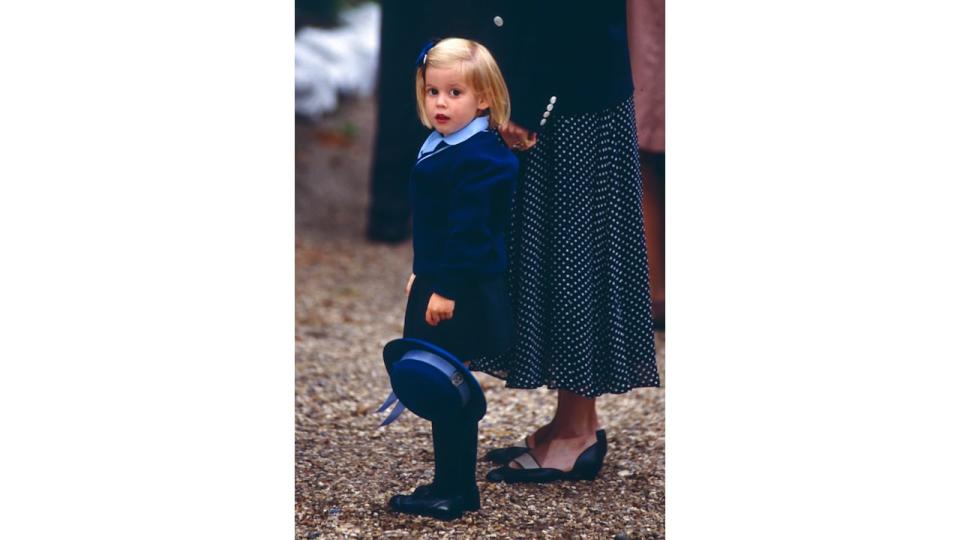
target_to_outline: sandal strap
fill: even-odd
[[[528,452],[527,452],[514,459],[523,469],[538,469],[542,467],[533,456]]]

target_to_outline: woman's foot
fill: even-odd
[[[526,437],[526,443],[528,448],[532,449],[548,440],[552,436],[553,426],[553,420],[551,422],[543,426],[542,426]]]
[[[505,465],[511,461],[515,457],[528,451],[544,441],[548,438],[552,429],[553,422],[539,428],[532,434],[526,436],[520,441],[512,446],[494,449],[486,453],[483,460],[493,462],[499,465]]]
[[[555,435],[551,437],[545,437],[528,451],[542,468],[552,468],[564,471],[570,471],[579,456],[588,448],[597,442],[596,429],[584,434],[571,434]],[[515,461],[511,461],[509,467],[517,469],[523,468]]]
[[[543,444],[553,436],[554,426],[554,421],[553,421],[539,428],[532,433],[526,436],[524,440],[528,449],[532,449],[539,445]]]
[[[529,451],[517,457],[507,466],[502,466],[489,471],[486,476],[488,482],[523,483],[545,483],[560,480],[578,481],[582,480],[591,481],[596,479],[603,465],[604,458],[607,452],[606,436],[604,430],[600,430],[595,433],[596,441],[575,457],[569,468],[564,469],[560,457],[565,451],[578,445],[570,443],[582,437],[557,438],[541,445],[541,449],[551,450],[557,460],[552,467],[545,466],[533,456],[533,451]]]
[[[569,390],[559,389],[558,400],[553,420],[548,424],[535,431],[533,435],[526,438],[526,448],[513,448],[506,452],[496,451],[497,457],[506,458],[501,460],[490,459],[499,463],[505,463],[521,454],[529,452],[542,468],[551,468],[563,471],[570,471],[581,453],[598,441],[597,432],[600,424],[596,409],[596,398],[580,396]],[[513,469],[521,468],[519,463],[509,463]]]

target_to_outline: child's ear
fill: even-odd
[[[486,110],[490,108],[490,106],[488,102],[485,97],[481,95],[478,99],[478,110]]]

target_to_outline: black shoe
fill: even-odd
[[[415,489],[412,495],[415,496],[431,496],[437,493],[437,488],[433,483],[429,483],[418,487]]]
[[[464,510],[469,511],[475,511],[480,509],[479,489],[475,489],[468,493],[460,493],[459,496],[464,500]],[[434,483],[430,483],[417,487],[412,494],[413,497],[439,497],[439,490]]]
[[[458,519],[464,512],[480,510],[479,492],[475,476],[478,432],[477,422],[458,422],[442,423],[432,422],[435,466],[434,481],[429,484],[416,488],[412,495],[395,495],[389,501],[389,507],[396,511],[410,514],[423,515],[445,520]]]
[[[529,452],[515,459],[524,469],[515,469],[508,466],[504,466],[491,470],[486,477],[489,482],[522,483],[544,483],[559,480],[592,480],[597,477],[603,464],[603,460],[607,451],[607,445],[604,429],[596,432],[597,442],[592,445],[581,453],[570,471],[563,471],[553,468],[542,468]]]
[[[450,520],[460,518],[466,511],[475,511],[480,509],[479,493],[444,495],[436,493],[436,488],[431,484],[417,488],[412,495],[394,495],[389,501],[389,507],[398,512],[431,517],[443,520]]]
[[[527,443],[527,439],[525,436],[522,442],[523,442],[523,446],[515,446],[498,448],[488,451],[483,458],[484,461],[489,461],[501,465],[505,465],[517,457],[527,452],[531,449]]]

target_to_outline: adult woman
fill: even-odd
[[[625,29],[625,5],[622,1],[600,0],[583,9],[573,2],[519,2],[504,4],[498,26],[511,29],[497,53],[511,94],[513,122],[501,128],[502,138],[514,148],[528,151],[515,197],[510,236],[510,291],[517,310],[518,342],[510,354],[476,359],[471,367],[505,379],[510,388],[536,388],[544,385],[559,391],[554,419],[524,439],[523,445],[490,451],[486,458],[505,465],[487,474],[490,481],[537,482],[560,478],[591,479],[598,473],[607,445],[596,411],[596,396],[660,384],[656,365],[641,204],[640,167],[632,99],[632,84]]]

